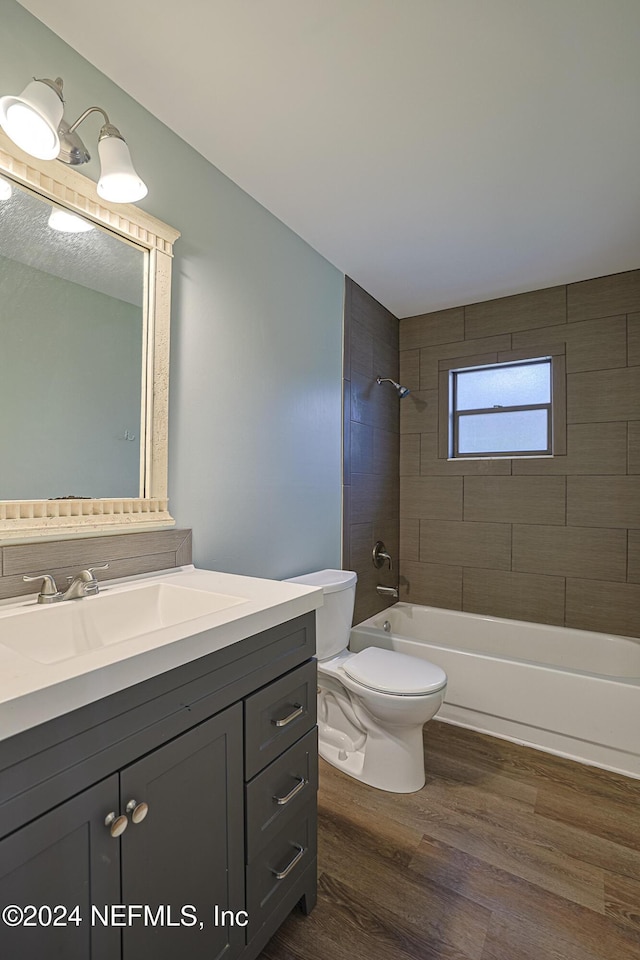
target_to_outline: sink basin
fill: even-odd
[[[189,622],[246,602],[246,598],[217,593],[164,583],[154,583],[112,592],[108,589],[94,597],[45,605],[21,606],[8,612],[0,611],[0,644],[31,660],[44,664],[57,663],[155,631]]]

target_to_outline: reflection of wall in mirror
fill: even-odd
[[[0,256],[0,499],[42,499],[72,495],[94,498],[139,496],[142,313],[139,307]]]

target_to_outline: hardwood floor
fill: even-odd
[[[360,784],[321,761],[319,803],[319,891],[317,907],[308,918],[294,912],[263,951],[262,960],[514,960],[640,960],[640,782],[435,721],[426,727],[425,748],[428,782],[419,793],[402,796],[384,793]]]

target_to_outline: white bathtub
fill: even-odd
[[[445,702],[438,715],[440,719],[640,779],[640,640],[560,627],[490,617],[404,603],[398,603],[351,629],[350,649],[357,652],[371,645],[421,657],[442,667],[449,677]],[[390,626],[388,633],[384,628],[385,620]]]

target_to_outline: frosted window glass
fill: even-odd
[[[458,417],[458,455],[485,453],[544,451],[548,448],[548,417],[546,409],[488,414],[472,414]]]
[[[460,410],[487,408],[497,406],[514,406],[550,403],[551,398],[550,375],[550,361],[538,363],[489,368],[456,373],[456,408]]]

